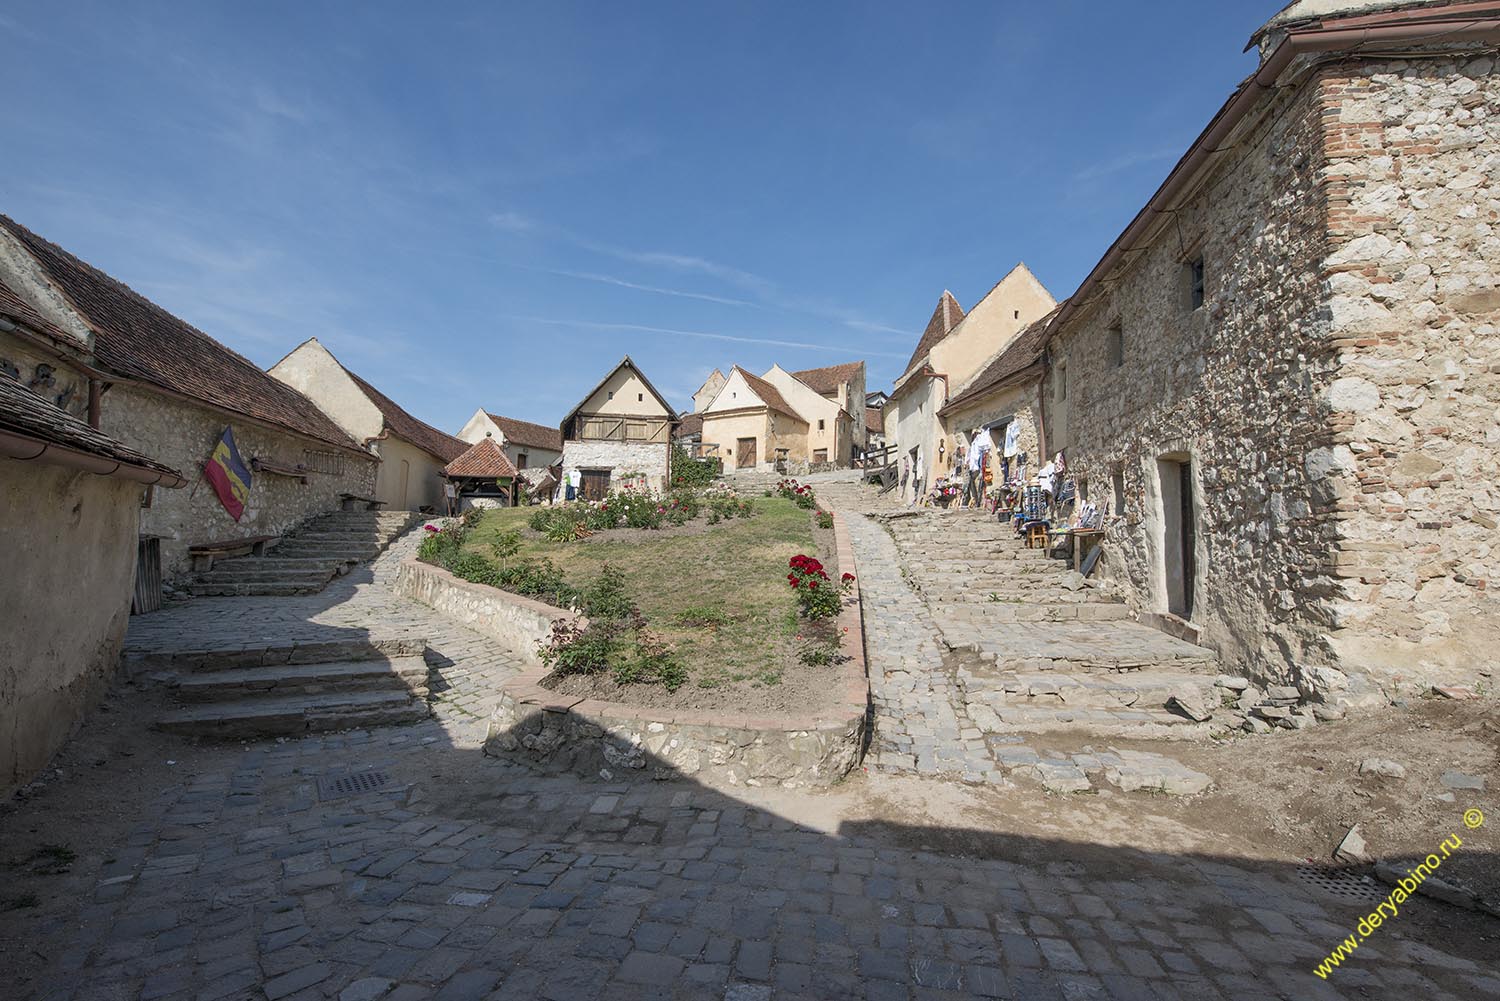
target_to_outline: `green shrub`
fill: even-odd
[[[585,628],[580,628],[576,622],[560,621],[554,624],[550,640],[539,651],[541,661],[559,675],[597,674],[607,670],[620,644],[620,628],[618,623],[603,620],[591,623]]]
[[[582,592],[582,609],[590,618],[623,619],[633,616],[637,610],[630,597],[625,575],[617,568],[607,563],[601,569],[600,575]]]
[[[511,558],[518,552],[521,546],[521,535],[519,530],[512,530],[498,533],[490,542],[490,546],[495,559],[502,563]]]
[[[688,672],[682,660],[657,637],[642,626],[636,630],[635,648],[632,654],[619,660],[615,665],[613,673],[615,680],[620,684],[645,683],[659,683],[669,691],[674,691],[688,680]]]
[[[837,639],[827,640],[806,642],[798,652],[799,660],[804,664],[810,666],[824,666],[835,663],[841,651]]]
[[[695,459],[681,445],[672,445],[670,467],[671,483],[673,487],[699,487],[706,486],[722,474],[722,461],[716,458]]]
[[[828,512],[819,511],[816,515],[816,523],[820,529],[832,529],[834,525],[833,515]]]
[[[719,523],[722,519],[719,511],[715,509],[711,509],[708,513],[706,519],[707,523],[711,525]]]

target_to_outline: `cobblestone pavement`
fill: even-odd
[[[396,595],[392,589],[399,563],[414,554],[423,531],[419,526],[394,541],[378,558],[339,578],[318,594],[294,597],[205,597],[171,605],[152,615],[132,617],[125,645],[127,659],[136,652],[253,646],[271,641],[307,641],[367,638],[424,637],[428,642],[427,661],[433,672],[431,687],[435,709],[470,719],[486,720],[495,703],[498,682],[525,666],[513,653],[424,606]]]
[[[422,630],[446,658],[474,661],[433,718],[417,725],[225,746],[153,737],[172,760],[139,760],[141,802],[118,804],[116,792],[66,774],[0,815],[0,842],[9,854],[31,850],[48,811],[69,812],[80,857],[55,891],[0,913],[6,997],[57,1001],[376,1001],[495,999],[789,1001],[797,999],[1169,999],[1418,997],[1438,1001],[1500,994],[1494,973],[1393,932],[1370,942],[1326,984],[1310,968],[1355,925],[1357,912],[1313,896],[1281,866],[1089,846],[1087,830],[1054,839],[1007,835],[976,859],[918,847],[944,843],[944,817],[915,814],[898,820],[840,821],[837,803],[881,792],[882,776],[856,779],[834,794],[748,790],[729,796],[685,781],[616,785],[580,777],[544,776],[479,753],[484,688],[508,666],[474,638],[380,592],[396,553],[366,579],[341,582],[314,603],[296,599],[204,599],[140,620],[132,645],[206,641],[222,631],[334,629]],[[81,762],[112,752],[89,727],[67,752]],[[345,795],[331,783],[358,772],[380,772],[387,782]],[[903,632],[871,634],[873,650],[918,633],[916,618]],[[885,572],[873,561],[860,572],[883,594]],[[882,674],[912,673],[899,657],[882,660]],[[926,655],[920,635],[905,656]]]

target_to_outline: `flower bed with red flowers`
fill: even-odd
[[[789,560],[787,580],[796,594],[800,614],[805,618],[813,620],[829,618],[837,615],[844,597],[849,591],[854,580],[854,576],[845,572],[838,583],[833,582],[820,561],[813,557],[798,554]]]

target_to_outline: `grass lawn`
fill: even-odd
[[[601,532],[583,541],[553,543],[526,527],[531,508],[488,511],[469,535],[466,546],[488,556],[490,543],[501,532],[520,529],[523,542],[519,556],[550,559],[575,587],[585,587],[607,562],[625,573],[632,597],[652,628],[677,650],[692,674],[685,689],[714,689],[740,682],[756,686],[780,684],[785,671],[797,665],[794,652],[799,625],[793,593],[786,583],[787,561],[799,553],[819,556],[832,572],[831,532],[815,530],[811,513],[780,497],[756,497],[754,517],[707,525],[703,516],[683,527],[653,530],[625,529]]]

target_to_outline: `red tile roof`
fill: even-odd
[[[138,452],[64,411],[8,376],[0,375],[0,432],[6,432],[32,440],[163,474],[167,486],[181,486],[184,478],[178,471]],[[46,461],[44,452],[39,458]]]
[[[865,407],[865,423],[867,431],[882,434],[884,433],[884,424],[883,411],[881,408]]]
[[[345,367],[345,372],[364,392],[381,413],[388,433],[404,440],[445,462],[452,461],[470,447],[467,442],[438,430],[414,417],[366,381]]]
[[[782,413],[806,424],[806,421],[784,398],[774,385],[735,366],[731,373],[731,378],[734,370],[738,370],[754,393],[765,403],[768,408]]]
[[[704,415],[700,413],[691,413],[683,416],[679,424],[675,437],[681,438],[693,435],[701,435]]]
[[[950,291],[944,290],[915,350],[905,369],[907,373],[919,364],[929,353],[965,316],[964,311]]]
[[[821,395],[828,396],[836,395],[841,385],[855,381],[856,377],[862,374],[865,364],[862,360],[849,363],[793,372],[791,375]]]
[[[939,415],[946,414],[986,393],[1009,385],[1039,361],[1045,346],[1045,336],[1048,325],[1065,304],[1059,304],[1051,312],[1022,330],[1009,345],[994,358],[979,374],[939,411]]]
[[[95,332],[94,353],[96,364],[121,375],[234,414],[238,414],[320,441],[361,452],[365,451],[303,394],[267,374],[247,359],[102,272],[1,214],[0,223],[28,250],[51,281]]]
[[[544,449],[561,452],[563,448],[563,437],[560,429],[486,412],[487,416],[500,429],[508,443],[527,447]]]
[[[494,438],[487,437],[474,444],[446,466],[444,472],[448,477],[498,478],[514,478],[518,473]]]

